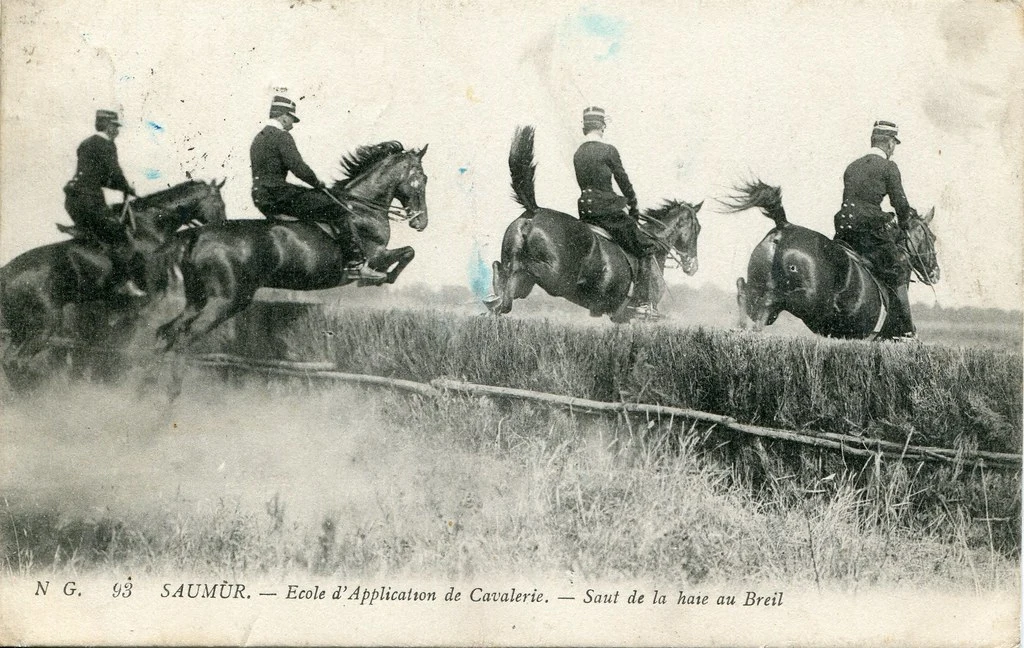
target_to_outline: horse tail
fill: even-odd
[[[509,156],[509,165],[514,198],[527,212],[526,217],[532,216],[539,208],[536,201],[534,181],[536,165],[534,158],[534,138],[535,128],[531,126],[517,127],[514,134]]]
[[[782,202],[780,187],[769,185],[759,180],[754,180],[734,189],[735,193],[719,201],[726,206],[728,212],[733,213],[743,211],[755,207],[761,209],[763,214],[774,221],[777,228],[781,228],[788,224],[787,217]]]

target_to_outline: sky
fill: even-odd
[[[519,213],[509,188],[508,149],[516,125],[536,125],[537,197],[542,206],[573,212],[577,193],[571,159],[582,138],[580,120],[584,106],[602,105],[611,117],[605,138],[617,146],[644,208],[670,198],[701,202],[700,271],[691,278],[669,269],[668,284],[711,285],[731,291],[754,247],[772,225],[755,211],[728,215],[716,201],[738,183],[755,177],[781,186],[790,221],[832,235],[832,216],[841,202],[843,168],[866,151],[874,119],[896,121],[903,142],[895,153],[911,203],[922,213],[934,205],[942,280],[934,289],[912,285],[911,300],[945,306],[1021,308],[1022,288],[1024,117],[1024,38],[1021,9],[1006,2],[653,2],[647,3],[442,0],[400,1],[105,1],[9,0],[4,3],[0,135],[0,263],[36,245],[61,240],[53,222],[67,222],[61,188],[73,173],[77,143],[92,133],[95,109],[119,109],[124,125],[117,143],[124,172],[142,195],[185,180],[186,171],[201,179],[223,179],[229,218],[259,218],[251,202],[248,150],[277,88],[297,100],[301,121],[292,132],[303,155],[320,177],[340,177],[339,159],[357,146],[396,138],[410,148],[431,144],[424,161],[430,222],[422,234],[399,225],[391,246],[413,245],[418,255],[401,280],[478,286],[499,253],[502,231]]]

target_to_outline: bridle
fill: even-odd
[[[407,222],[426,214],[425,210],[411,210],[402,205],[398,205],[356,196],[350,193],[345,193],[342,200],[329,189],[324,186],[321,190],[334,202],[352,216],[358,215],[353,205],[373,211],[380,211],[385,212],[388,219],[394,222]]]
[[[685,265],[680,252],[675,249],[667,240],[663,240],[641,228],[641,229],[666,255],[666,259],[674,262],[676,268],[683,268]],[[667,225],[655,219],[642,215],[638,219],[644,226],[655,225],[663,230],[662,235],[668,231],[672,232],[670,236],[666,237],[668,239],[674,238],[682,228],[683,216],[678,217],[676,221],[673,225]],[[674,267],[665,265],[668,268]]]
[[[929,266],[933,266],[937,264],[937,255],[933,245],[931,250],[925,253],[921,253],[918,245],[913,245],[909,231],[905,234],[904,243],[904,247],[911,259],[911,270],[919,282],[930,286],[933,285],[928,279],[918,268],[923,268]],[[924,231],[924,235],[934,242],[936,237],[919,219],[916,226],[921,227]]]

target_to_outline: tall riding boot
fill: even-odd
[[[898,334],[903,337],[908,338],[912,338],[916,337],[916,330],[913,324],[909,300],[907,284],[901,283],[896,287],[895,292],[896,300],[899,306],[900,314]]]
[[[635,309],[637,316],[648,319],[656,319],[661,316],[653,302],[654,289],[653,282],[656,263],[654,256],[650,255],[638,259],[638,269],[634,292],[634,301],[637,305]]]
[[[346,279],[357,280],[361,283],[382,283],[387,279],[388,275],[369,267],[364,253],[361,247],[358,233],[350,218],[344,217],[334,223],[337,234],[337,242],[346,260]]]
[[[132,297],[142,297],[147,294],[136,282],[136,278],[143,275],[144,264],[129,239],[112,245],[110,249],[110,255],[112,266],[112,285],[115,286],[114,292]]]

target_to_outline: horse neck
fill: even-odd
[[[356,178],[346,186],[346,190],[351,194],[357,197],[376,202],[389,205],[394,197],[399,177],[392,177],[394,171],[397,166],[392,157],[388,157],[370,170]]]
[[[686,214],[680,214],[664,221],[656,219],[650,219],[659,224],[655,232],[652,232],[653,238],[662,244],[659,248],[658,256],[663,257],[667,256],[667,248],[671,246],[671,242],[680,234],[685,222]]]
[[[150,207],[143,212],[139,219],[143,225],[142,230],[144,236],[135,238],[147,238],[161,243],[197,213],[198,207],[207,196],[205,192],[193,190],[182,195]],[[142,216],[151,214],[151,218],[142,218]],[[160,218],[160,214],[169,214],[164,218]],[[203,188],[197,186],[197,190]]]
[[[158,244],[163,242],[180,226],[176,219],[169,217],[161,218],[161,214],[169,211],[164,208],[151,207],[136,215],[137,228],[131,237],[138,243],[151,243]]]
[[[906,239],[903,244],[913,270],[920,278],[927,276],[931,270],[929,260],[935,258],[934,247],[929,245],[930,241],[930,230],[921,222],[913,227],[908,228]]]

